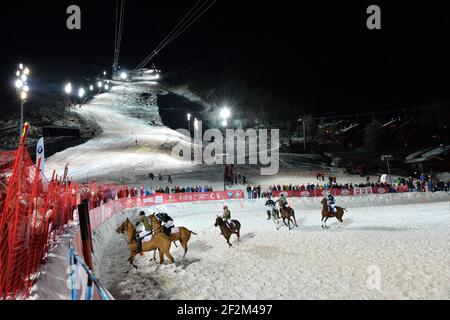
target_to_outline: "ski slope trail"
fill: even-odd
[[[181,143],[189,143],[184,136],[162,125],[156,101],[158,94],[164,93],[150,82],[144,82],[127,83],[113,87],[110,92],[101,94],[96,97],[89,103],[76,110],[78,114],[87,120],[98,124],[103,131],[100,135],[81,145],[67,149],[50,157],[45,165],[48,169],[46,176],[51,176],[54,169],[59,173],[64,172],[64,167],[68,162],[70,170],[69,176],[75,180],[97,177],[106,177],[113,180],[121,179],[122,176],[132,176],[134,171],[141,170],[148,172],[152,170],[161,171],[167,168],[187,168],[192,165],[169,156],[174,145]]]
[[[124,273],[130,268],[127,260],[129,253],[126,242],[122,236],[111,233],[103,254],[98,262],[101,266],[99,276],[116,299],[208,299],[222,299],[245,300],[273,299],[277,300],[296,299],[450,299],[450,249],[449,245],[450,209],[449,194],[432,195],[423,202],[419,194],[416,199],[403,195],[391,196],[391,205],[380,205],[379,196],[360,197],[340,199],[348,209],[342,226],[330,219],[328,229],[322,230],[319,199],[294,199],[293,203],[299,226],[291,231],[284,227],[277,231],[272,221],[267,221],[263,200],[228,202],[233,218],[241,222],[241,241],[237,242],[236,236],[232,236],[233,247],[229,248],[219,229],[213,226],[217,214],[221,212],[222,203],[191,203],[164,205],[146,210],[148,215],[155,211],[166,212],[175,219],[175,224],[194,230],[198,235],[191,238],[187,257],[183,260],[182,248],[171,247],[176,263],[160,265],[151,260],[154,254],[150,253],[135,258],[139,269]]]

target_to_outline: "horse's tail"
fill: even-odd
[[[198,234],[194,232],[188,229],[187,229],[191,234],[196,235]]]

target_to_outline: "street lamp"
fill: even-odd
[[[191,119],[191,114],[189,113],[188,112],[187,117],[189,129],[189,135],[191,138],[191,121],[190,123]]]
[[[229,109],[225,107],[221,110],[220,114],[221,116],[224,120],[228,119],[231,115],[231,113]]]
[[[97,84],[98,87],[101,88],[103,84],[102,83],[100,80]]]
[[[92,85],[91,84],[89,88],[91,92],[92,91],[94,90],[94,86]]]
[[[225,127],[229,126],[228,125],[228,124],[227,120],[223,120],[222,122],[222,126]]]
[[[17,79],[15,82],[15,85],[17,89],[21,89],[22,88],[24,84],[22,80],[21,79]]]
[[[79,91],[79,97],[82,98],[84,97],[85,93],[85,92],[84,88],[80,88]]]
[[[109,90],[109,85],[106,84],[105,86],[105,90]]]
[[[198,120],[196,119],[198,118],[194,118],[194,129],[195,127],[194,138],[197,132],[198,135],[199,124]]]
[[[16,73],[17,78],[15,82],[15,86],[17,90],[21,90],[19,95],[20,99],[20,115],[19,136],[19,140],[20,140],[22,136],[23,124],[23,117],[24,119],[23,112],[23,108],[24,104],[28,98],[28,93],[30,89],[27,83],[28,77],[30,73],[30,68],[26,67],[21,63],[18,65],[19,69]]]
[[[64,88],[64,89],[67,94],[71,94],[72,92],[72,87],[71,83],[68,83]]]
[[[122,80],[126,80],[127,78],[127,73],[126,72],[122,72],[120,75],[120,76]]]

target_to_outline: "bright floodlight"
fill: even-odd
[[[187,117],[188,121],[192,120],[191,119],[191,114],[189,113],[188,112]]]
[[[100,80],[97,84],[98,87],[101,88],[103,84],[102,83]]]
[[[90,91],[93,91],[94,90],[94,86],[92,85],[90,85],[89,89],[90,87]]]
[[[24,83],[25,82],[27,81],[27,77],[24,73],[21,77],[21,79]]]
[[[231,115],[231,113],[229,109],[228,108],[224,108],[222,109],[220,114],[223,119],[228,119]]]
[[[19,79],[18,78],[15,82],[15,85],[17,89],[19,89],[23,87],[23,81]]]
[[[23,72],[25,75],[29,75],[30,73],[30,69],[29,68],[25,68]]]
[[[195,117],[194,122],[194,127],[197,131],[199,127],[198,125],[198,121]]]
[[[67,94],[70,94],[72,91],[72,87],[71,83],[70,83],[66,84],[66,85],[64,89]]]
[[[106,70],[105,72],[104,70],[103,75],[106,76],[107,74]]]
[[[79,91],[79,97],[82,98],[84,97],[85,93],[85,92],[84,88],[80,88]]]
[[[222,126],[225,127],[229,126],[228,125],[228,124],[227,120],[223,120],[222,122]]]
[[[26,85],[23,87],[23,91],[28,93],[29,91],[29,87],[30,86]]]
[[[20,77],[21,76],[21,72],[19,71],[17,71],[16,74],[17,77]]]
[[[26,100],[27,98],[27,92],[22,91],[21,94],[21,96],[20,96],[22,100]]]
[[[21,71],[24,67],[22,63],[19,64],[19,68]]]
[[[127,78],[127,73],[126,72],[122,72],[120,76],[122,78],[120,79],[126,80]]]
[[[106,84],[105,86],[105,90],[109,90],[109,85]]]

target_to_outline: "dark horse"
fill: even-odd
[[[236,220],[231,220],[234,224],[234,228],[230,229],[227,224],[221,217],[217,216],[216,221],[214,226],[217,227],[217,225],[220,229],[227,242],[230,247],[232,246],[230,242],[229,241],[232,234],[237,234],[238,240],[239,242],[240,238],[240,232],[241,226],[240,222]]]
[[[346,210],[345,208],[337,207],[336,208],[336,212],[331,212],[329,211],[326,198],[323,198],[321,202],[323,206],[322,213],[322,228],[327,228],[329,227],[325,224],[329,218],[335,218],[341,223],[343,223],[343,217]]]
[[[280,210],[281,214],[281,218],[282,218],[285,225],[288,226],[289,230],[291,230],[290,224],[292,220],[293,226],[299,227],[298,226],[298,224],[297,224],[294,210],[292,208],[288,207],[289,208],[281,208]],[[286,223],[286,218],[288,221],[288,223]],[[293,230],[293,227],[292,228]]]

